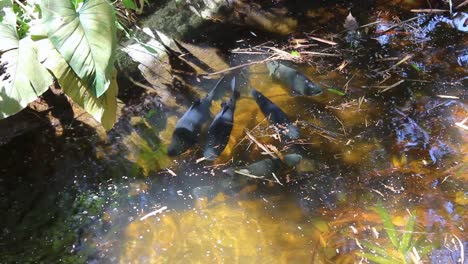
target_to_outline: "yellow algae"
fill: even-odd
[[[357,143],[347,147],[343,148],[343,150],[342,157],[344,162],[350,164],[357,164],[361,162],[366,161],[370,159],[369,155],[371,151],[377,149],[378,146],[374,145],[376,144],[365,143]]]
[[[455,195],[455,197],[454,201],[456,204],[463,205],[468,205],[468,199],[467,194],[461,191],[457,191]]]
[[[273,210],[270,203],[262,199],[236,201],[229,197],[221,195],[204,206],[197,209],[182,212],[166,211],[164,215],[149,217],[143,221],[137,220],[128,225],[125,232],[124,242],[125,246],[120,259],[120,263],[182,263],[182,258],[184,263],[301,263],[308,262],[312,257],[312,245],[318,238],[319,231],[311,223],[307,222],[300,209],[292,202],[282,201],[279,207]]]
[[[159,137],[163,143],[164,142],[166,145],[170,144],[172,138],[172,134],[175,128],[176,122],[177,124],[178,118],[175,116],[171,116],[167,118],[166,122],[165,129],[163,130],[159,133]]]
[[[123,140],[123,144],[126,145],[129,150],[126,158],[131,161],[137,164],[143,171],[144,175],[148,175],[150,171],[156,171],[162,168],[164,168],[170,165],[171,161],[166,154],[166,150],[160,144],[153,149],[145,139],[141,135],[134,131],[127,136]]]

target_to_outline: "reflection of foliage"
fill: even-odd
[[[141,169],[144,175],[148,175],[150,171],[156,171],[169,165],[171,161],[166,154],[166,150],[154,129],[147,120],[143,118],[135,117],[132,121],[135,131],[132,132],[124,138],[123,142],[130,151],[127,157],[127,159],[135,163],[135,170]],[[153,115],[151,111],[146,115],[148,116]]]
[[[113,7],[105,0],[90,0],[85,2],[77,0],[48,0],[44,1],[28,1],[24,4],[18,1],[14,3],[10,2],[2,9],[0,28],[0,64],[2,68],[0,72],[0,91],[19,103],[14,105],[0,99],[0,119],[18,112],[48,89],[54,77],[63,88],[64,92],[68,95],[107,128],[112,127],[115,117],[116,79],[112,77],[114,70],[113,63],[115,55],[116,40],[115,13]]]
[[[391,220],[390,215],[380,202],[375,209],[383,222],[383,225],[387,235],[387,237],[390,242],[383,245],[376,243],[362,242],[362,245],[370,252],[359,252],[356,254],[374,262],[382,264],[399,263],[419,263],[420,256],[425,256],[432,247],[424,248],[419,248],[421,240],[415,241],[413,236],[416,217],[414,211],[411,215],[405,227],[402,231],[402,235],[398,236],[397,232],[398,232]]]

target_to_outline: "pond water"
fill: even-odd
[[[204,96],[213,86],[217,78],[182,76],[187,82],[173,105],[161,106],[154,94],[150,93],[125,106],[120,120],[105,142],[84,124],[71,121],[60,134],[52,126],[23,135],[0,147],[1,194],[0,205],[3,215],[0,225],[0,262],[12,263],[282,263],[463,263],[468,258],[466,233],[468,124],[467,91],[467,34],[450,25],[450,14],[431,15],[408,12],[412,8],[424,7],[425,3],[393,5],[385,2],[360,7],[338,2],[320,7],[306,7],[295,13],[301,23],[287,36],[267,34],[256,28],[239,27],[234,33],[240,35],[233,42],[221,43],[218,36],[212,44],[209,36],[203,36],[196,45],[202,47],[211,44],[224,52],[225,68],[263,60],[271,55],[278,55],[272,47],[286,52],[281,57],[321,87],[324,93],[314,96],[294,96],[288,87],[270,76],[265,63],[256,63],[225,73],[224,92],[213,101],[211,111],[213,115],[219,111],[221,102],[230,96],[229,82],[235,75],[241,94],[236,105],[233,128],[227,147],[216,161],[202,160],[204,136],[194,148],[174,158],[166,155],[176,123],[197,96]],[[249,92],[249,87],[254,87],[282,109],[300,130],[300,138],[291,141],[268,122]],[[275,158],[281,160],[291,153],[301,155],[300,162],[291,167],[283,163],[263,176],[242,172],[242,168],[259,161]],[[360,25],[380,21],[355,31],[344,31],[343,24],[350,7]],[[200,47],[208,64],[218,58],[214,52]]]

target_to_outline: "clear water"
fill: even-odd
[[[181,104],[163,108],[155,107],[155,95],[147,95],[137,103],[124,109],[121,119],[104,144],[87,126],[72,124],[60,136],[52,135],[51,129],[24,135],[1,147],[1,211],[0,262],[141,263],[350,263],[373,261],[365,253],[392,261],[408,262],[461,263],[466,256],[467,161],[468,131],[460,124],[468,115],[466,104],[466,64],[460,63],[466,55],[467,36],[430,18],[426,23],[417,20],[406,29],[378,34],[370,29],[369,35],[358,37],[354,47],[339,37],[334,38],[341,44],[337,47],[315,42],[317,51],[343,54],[340,58],[320,57],[299,66],[300,70],[324,89],[324,94],[314,97],[294,97],[288,88],[270,78],[264,63],[246,67],[242,74],[250,84],[283,109],[301,130],[301,139],[293,143],[278,137],[245,89],[237,103],[232,134],[228,145],[218,160],[197,162],[203,151],[198,147],[176,158],[164,155],[176,121],[190,104],[190,99],[184,98]],[[261,179],[228,172],[269,157],[260,147],[246,136],[246,130],[263,144],[272,146],[280,153],[300,153],[304,159],[294,168],[283,168]],[[321,32],[341,32],[347,6],[338,5],[310,10],[304,28],[322,25],[315,36],[330,39],[330,35]],[[410,246],[403,257],[392,241],[388,226],[376,208],[384,208],[394,226],[398,243],[410,237]],[[387,20],[394,15],[384,4],[378,4],[368,16],[370,21]],[[232,65],[264,58],[254,54],[236,54],[229,57]],[[195,80],[192,84],[196,93],[203,95],[212,84]],[[286,38],[264,34],[257,38],[270,40],[280,47],[286,43]],[[221,99],[212,103],[212,114],[220,109]],[[253,36],[237,46],[245,49],[245,42],[259,43]],[[405,227],[412,215],[416,217],[414,228]],[[385,91],[391,85],[405,79],[403,83]],[[395,65],[409,54],[410,60]],[[400,17],[409,16],[407,12],[399,11]]]

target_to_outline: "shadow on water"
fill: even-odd
[[[341,58],[316,57],[309,65],[299,65],[301,71],[325,91],[315,97],[293,96],[286,86],[271,78],[264,64],[253,65],[242,71],[242,85],[254,87],[282,109],[301,130],[301,139],[293,141],[284,138],[266,119],[244,86],[237,102],[232,133],[226,149],[215,162],[201,161],[203,142],[177,158],[169,158],[166,153],[177,120],[194,99],[210,90],[213,82],[187,78],[187,87],[176,88],[186,97],[177,99],[184,107],[162,105],[154,94],[136,94],[140,104],[127,105],[118,123],[105,142],[100,144],[90,128],[80,123],[59,118],[66,128],[56,137],[53,127],[16,138],[0,148],[2,183],[1,208],[7,216],[1,223],[1,254],[7,262],[46,262],[59,260],[72,263],[169,263],[204,262],[227,263],[338,263],[372,262],[381,263],[460,263],[465,256],[462,249],[468,247],[464,233],[466,219],[467,131],[463,120],[467,117],[466,96],[466,66],[460,60],[466,50],[466,35],[444,26],[442,17],[422,18],[403,30],[385,31],[392,25],[391,15],[412,16],[407,12],[381,5],[372,8],[365,23],[379,20],[378,33],[364,29],[360,36],[336,37],[339,48],[313,42],[313,46],[340,52]],[[349,6],[346,1],[337,1],[334,6],[286,9],[305,21],[300,32],[309,32],[318,25],[322,25],[317,32],[340,32],[349,8],[358,10],[357,5]],[[236,173],[256,162],[271,158],[261,146],[266,146],[273,155],[301,154],[302,160],[293,166],[279,165],[268,176]],[[258,59],[254,54],[223,54],[232,65]],[[230,95],[227,81],[224,95],[212,102],[211,113],[218,112],[222,100]],[[243,39],[241,46],[250,41],[257,44],[273,36],[258,31],[258,38]],[[452,46],[446,49],[440,47],[440,39],[449,36]],[[278,48],[287,43],[288,38],[274,35]],[[293,38],[300,39],[302,33],[293,33]],[[246,135],[246,131],[260,143],[256,143]],[[411,52],[409,59],[400,63]]]

